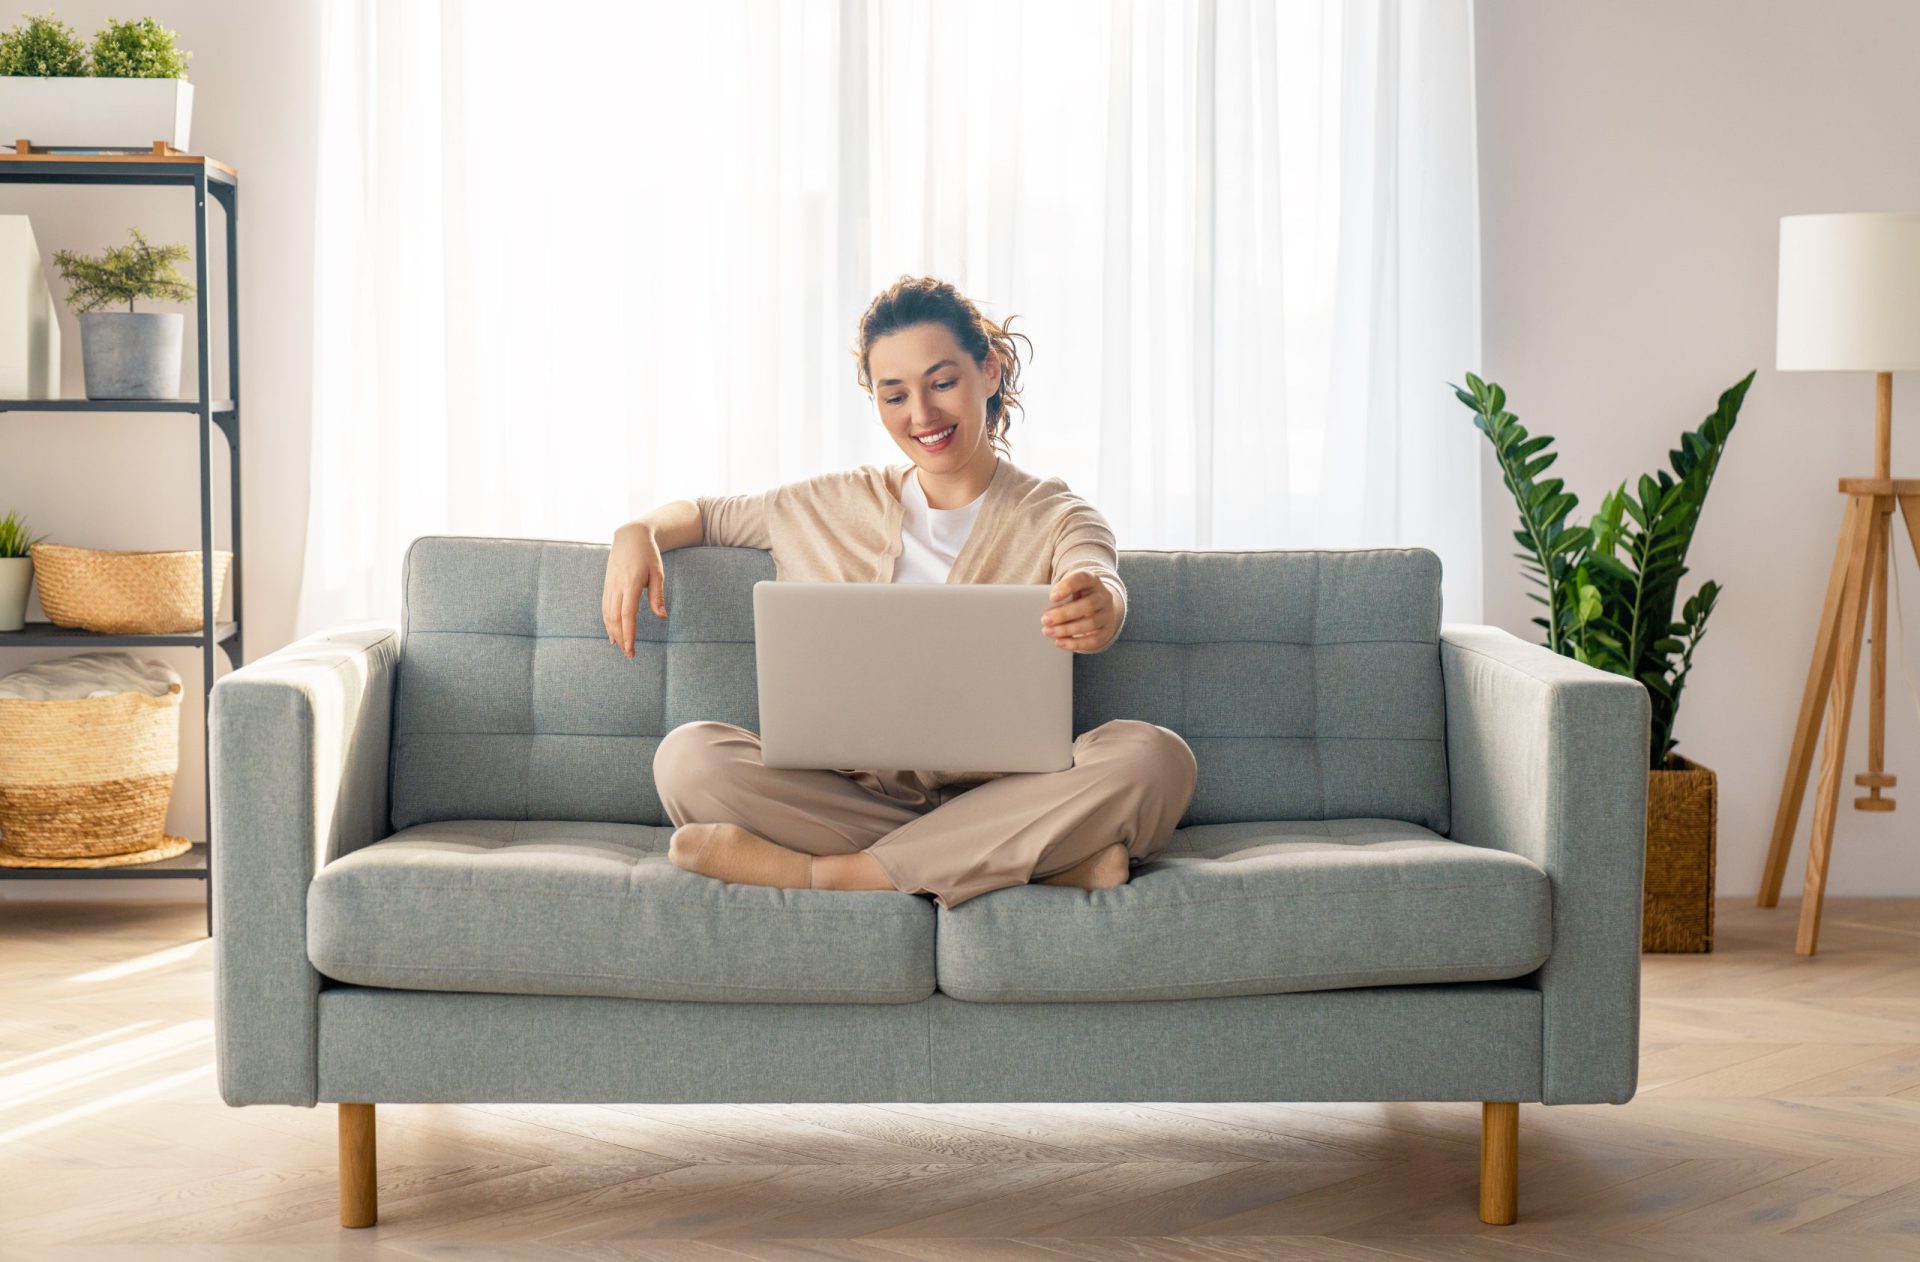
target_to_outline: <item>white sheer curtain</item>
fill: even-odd
[[[401,554],[420,533],[497,534],[606,542],[617,525],[661,501],[764,487],[870,461],[901,462],[854,378],[855,323],[874,293],[902,274],[939,275],[1033,340],[1012,456],[1024,469],[1061,476],[1108,515],[1124,548],[1430,546],[1443,557],[1447,619],[1480,618],[1479,436],[1446,385],[1479,364],[1478,258],[1470,0],[1136,0],[711,0],[633,4],[335,0],[326,10],[317,228],[313,482],[299,634],[349,619],[398,617]]]

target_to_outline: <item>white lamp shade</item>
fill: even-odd
[[[1781,370],[1844,370],[1890,372],[1920,369],[1920,212],[1795,215],[1781,218],[1777,315],[1776,367]]]

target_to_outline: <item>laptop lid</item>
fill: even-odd
[[[1059,771],[1072,765],[1072,655],[1041,630],[1041,616],[1051,605],[1048,585],[761,581],[753,589],[761,748],[766,767],[965,772]]]

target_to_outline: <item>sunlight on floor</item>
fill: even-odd
[[[0,1146],[28,1138],[67,1123],[97,1114],[130,1102],[162,1094],[185,1083],[212,1076],[215,1066],[209,1063],[187,1069],[46,1117],[0,1133]]]
[[[120,1073],[151,1071],[151,1061],[183,1052],[211,1047],[215,1027],[212,1019],[199,1019],[182,1023],[0,1077],[0,1114],[47,1096]]]
[[[120,979],[135,974],[192,960],[204,951],[211,951],[212,939],[203,939],[168,948],[126,961],[102,967],[67,979],[73,982],[96,982]]]
[[[72,1051],[85,1046],[125,1035],[160,1023],[157,1019],[132,1023],[115,1029],[77,1039],[65,1044],[14,1058],[0,1063],[0,1071],[10,1070]]]

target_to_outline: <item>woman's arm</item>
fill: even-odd
[[[679,500],[658,506],[620,529],[630,530],[643,526],[650,528],[661,552],[702,543],[704,527],[699,506],[694,500]]]
[[[1128,614],[1128,592],[1118,572],[1117,544],[1105,518],[1083,501],[1070,507],[1055,538],[1052,562],[1055,602],[1068,601],[1050,610],[1044,626],[1064,646],[1086,654],[1104,651],[1119,635]]]
[[[603,588],[602,619],[610,641],[631,658],[639,605],[643,596],[648,597],[651,610],[658,618],[666,618],[662,552],[702,542],[702,512],[695,502],[681,499],[661,506],[617,528],[610,551]]]

